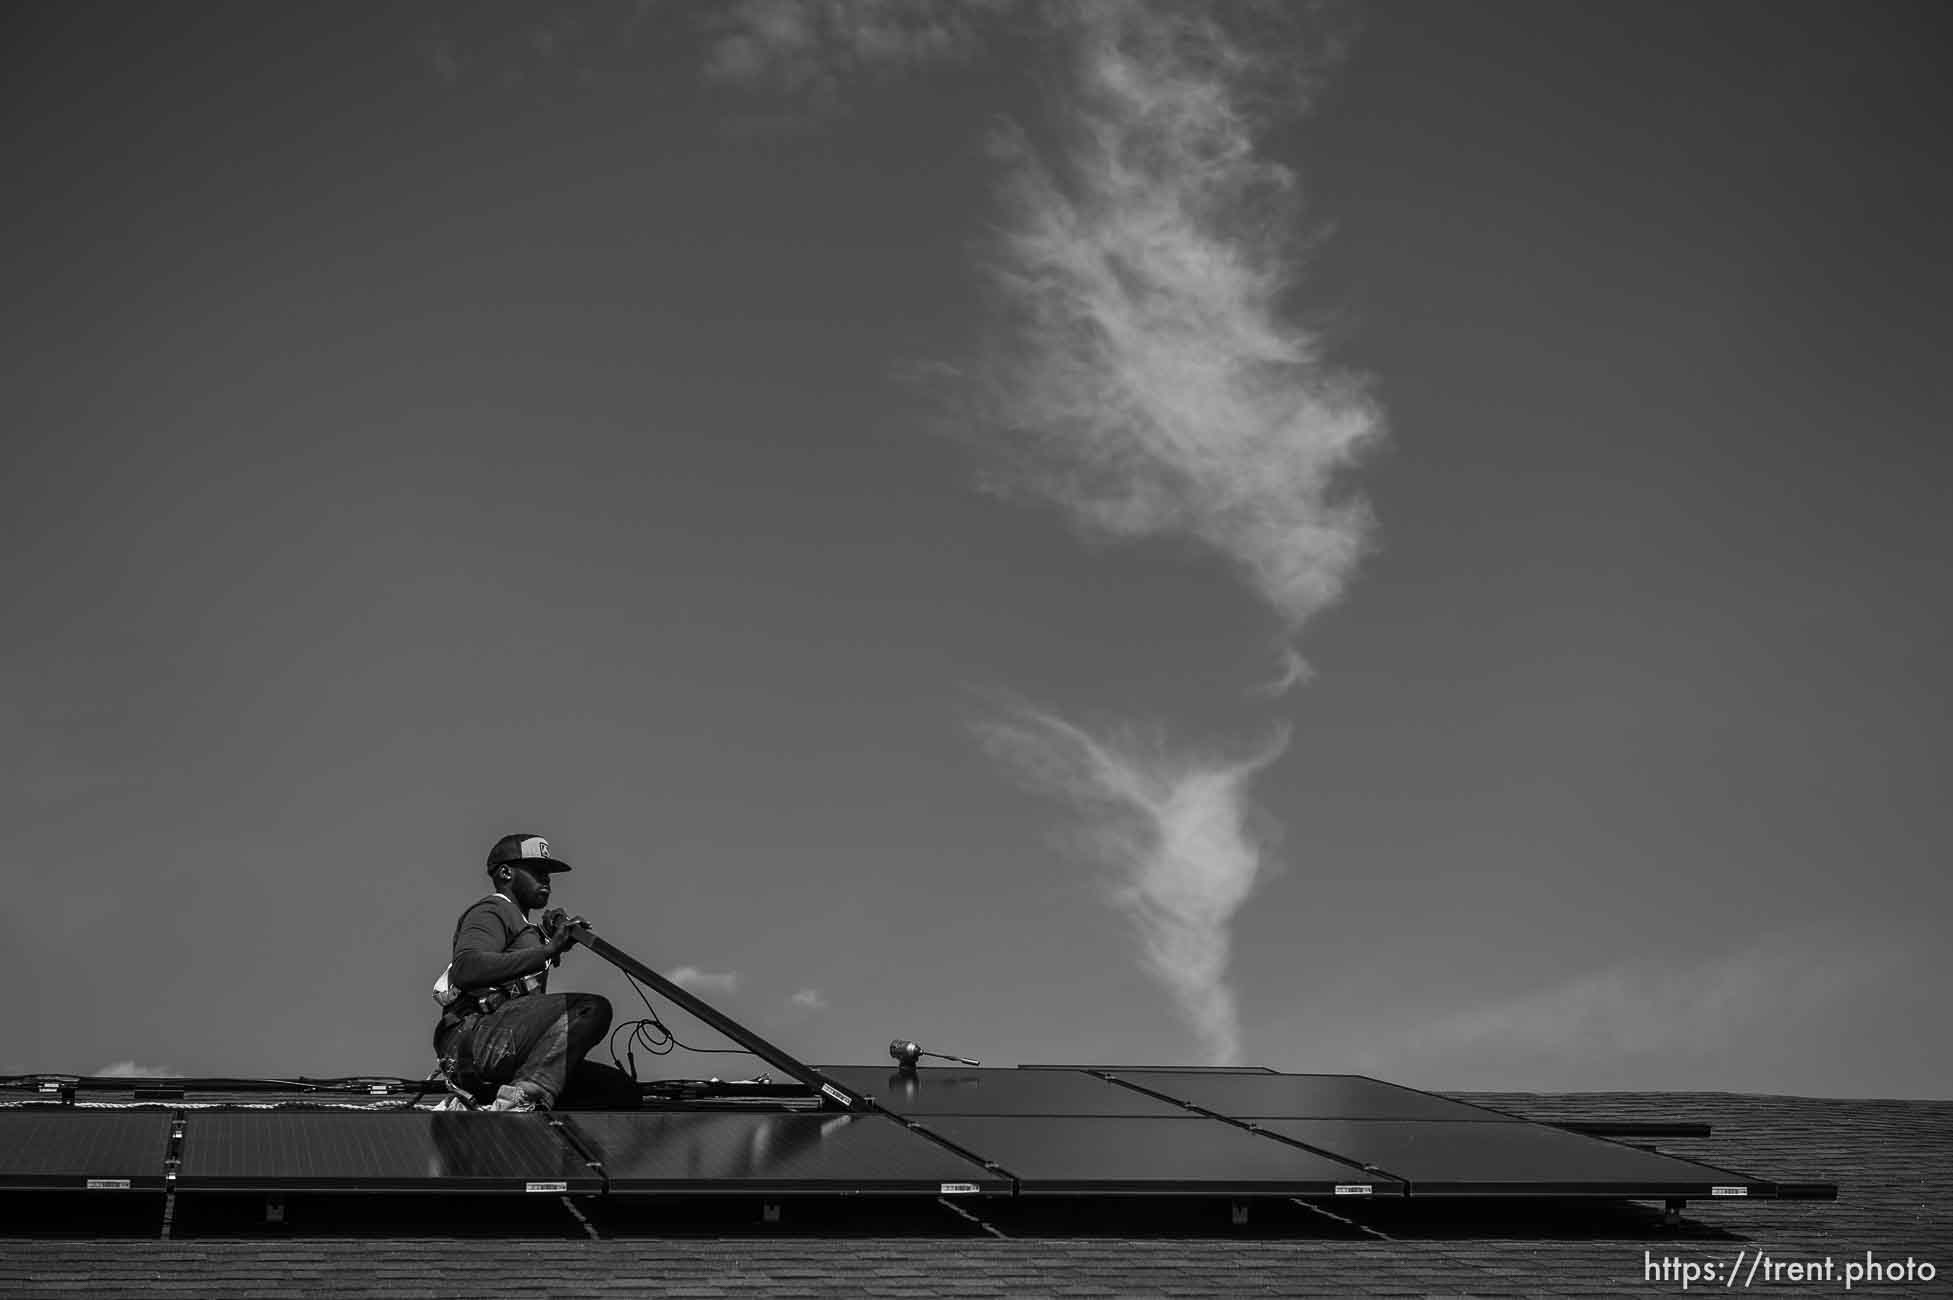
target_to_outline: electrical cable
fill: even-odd
[[[260,1092],[271,1091],[371,1093],[377,1085],[393,1092],[415,1088],[417,1080],[383,1076],[349,1076],[325,1079],[304,1077],[290,1078],[217,1076],[153,1076],[39,1074],[35,1075],[0,1076],[0,1091],[15,1089],[37,1089],[48,1082],[91,1090],[120,1091],[138,1088],[164,1088],[176,1090]]]
[[[634,1083],[637,1079],[633,1047],[642,1044],[650,1054],[662,1056],[676,1050],[705,1054],[726,1054],[755,1055],[745,1048],[712,1048],[696,1047],[682,1042],[662,1021],[643,987],[627,970],[624,976],[647,1009],[648,1017],[625,1022],[614,1027],[610,1035],[608,1046],[613,1064],[622,1070],[627,1066]],[[629,1031],[625,1044],[625,1059],[620,1061],[616,1049],[617,1035]]]

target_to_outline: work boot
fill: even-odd
[[[485,1108],[492,1112],[529,1112],[537,1109],[537,1097],[528,1086],[519,1083],[499,1086],[496,1099]]]

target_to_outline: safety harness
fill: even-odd
[[[541,971],[513,980],[479,989],[461,989],[453,983],[451,961],[432,987],[432,996],[444,1010],[437,1031],[437,1039],[451,1027],[475,1015],[490,1013],[513,999],[542,992],[547,974]],[[491,894],[465,909],[457,923],[451,943],[451,949],[469,915],[480,905],[507,902],[501,894]],[[525,918],[517,930],[539,928]]]
[[[450,1050],[442,1053],[433,1077],[438,1078],[452,1095],[450,1104],[469,1110],[484,1103],[488,1089],[466,1054],[464,1037],[452,1031],[476,1016],[490,1013],[514,999],[542,992],[546,974],[540,971],[522,978],[479,989],[461,989],[452,982],[452,961],[432,987],[433,998],[444,1009],[433,1036],[437,1049],[445,1042]],[[499,904],[509,901],[499,894],[491,894],[466,908],[457,922],[450,949],[474,909],[484,904]],[[525,918],[517,930],[540,927]]]

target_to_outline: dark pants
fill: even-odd
[[[607,999],[593,993],[538,994],[514,999],[490,1013],[467,1018],[435,1043],[442,1060],[452,1062],[452,1074],[458,1084],[486,1103],[502,1085],[519,1085],[542,1106],[563,1109],[635,1109],[639,1095],[635,1083],[621,1071],[584,1060],[586,1056],[609,1032],[613,1013]]]

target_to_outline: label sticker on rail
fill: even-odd
[[[1339,1196],[1350,1195],[1373,1195],[1373,1185],[1367,1184],[1339,1184],[1334,1187],[1334,1194]]]
[[[832,1085],[823,1083],[820,1091],[834,1100],[844,1106],[852,1106],[849,1095]]]
[[[525,1184],[525,1191],[531,1193],[563,1193],[568,1191],[567,1182],[557,1181],[532,1181]]]
[[[1711,1194],[1716,1197],[1744,1197],[1748,1195],[1748,1187],[1741,1185],[1712,1185]]]
[[[963,1182],[948,1182],[940,1184],[940,1194],[944,1195],[963,1194],[976,1194],[980,1190],[978,1184]]]
[[[124,1178],[90,1178],[86,1180],[86,1190],[129,1190],[131,1186],[131,1180]]]

